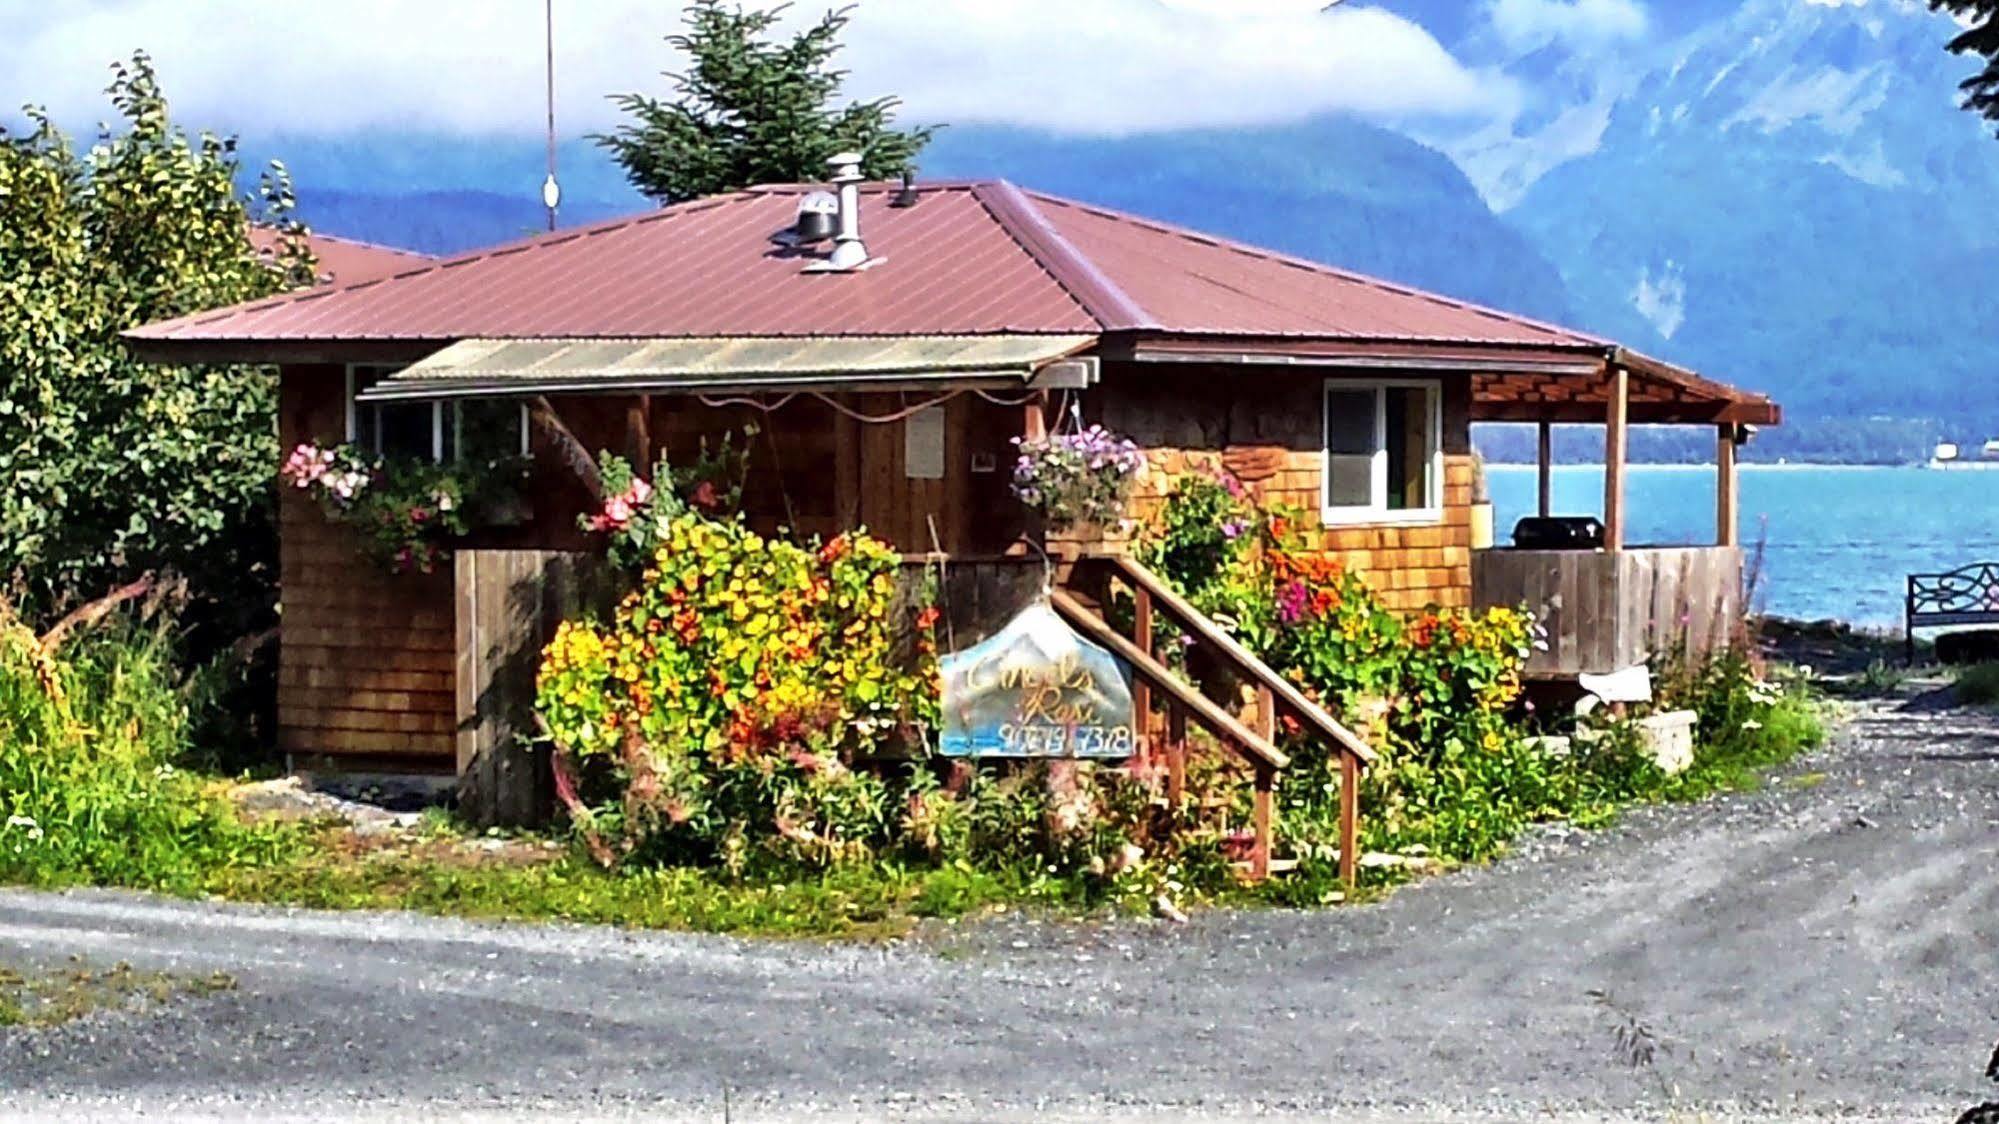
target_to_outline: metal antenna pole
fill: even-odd
[[[547,213],[547,229],[552,232],[556,229],[560,192],[556,174],[557,170],[554,73],[555,59],[553,45],[553,0],[545,0],[546,92],[547,125],[546,146],[547,174],[542,193]]]

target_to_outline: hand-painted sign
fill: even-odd
[[[1135,752],[1132,695],[1122,666],[1112,654],[1074,632],[1047,604],[1036,604],[1022,611],[995,635],[967,650],[946,655],[941,660],[943,731],[939,744],[943,755],[970,757],[1127,758]]]

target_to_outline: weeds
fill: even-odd
[[[0,1028],[15,1027],[38,1029],[63,1025],[100,1011],[154,1008],[179,996],[205,996],[236,987],[234,976],[221,972],[192,977],[138,970],[122,962],[102,971],[90,968],[81,958],[73,957],[68,968],[52,971],[0,967]]]
[[[1610,992],[1599,989],[1592,989],[1586,992],[1610,1024],[1613,1058],[1633,1071],[1647,1073],[1656,1083],[1661,1095],[1669,1104],[1676,1100],[1676,1091],[1658,1067],[1657,1062],[1661,1055],[1670,1053],[1670,1048],[1638,1014],[1618,1001]]]
[[[241,825],[222,798],[175,764],[187,740],[190,715],[161,604],[136,614],[88,617],[82,627],[61,626],[38,638],[0,604],[0,814],[0,879],[34,885],[97,883],[184,892],[194,890],[207,871],[268,863],[281,857],[291,837],[284,832]]]

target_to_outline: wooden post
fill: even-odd
[[[1625,546],[1625,480],[1626,474],[1629,371],[1621,366],[1611,368],[1606,416],[1605,447],[1605,484],[1604,517],[1606,550],[1620,552]]]
[[[626,454],[630,461],[633,472],[640,477],[649,477],[653,466],[653,449],[650,434],[650,422],[651,402],[650,395],[635,395],[627,405],[626,416]]]
[[[1186,755],[1186,719],[1184,710],[1169,704],[1167,722],[1166,744],[1168,777],[1167,782],[1167,793],[1169,804],[1177,815],[1184,796]]]
[[[1545,518],[1552,515],[1552,473],[1553,461],[1552,438],[1552,422],[1542,420],[1538,425],[1538,453],[1537,457],[1538,473],[1538,514]]]
[[[1359,862],[1358,846],[1359,794],[1359,769],[1357,759],[1350,753],[1341,753],[1340,865],[1342,879],[1351,891],[1356,887]]]
[[[1718,426],[1717,457],[1717,546],[1732,547],[1739,544],[1739,505],[1736,434],[1734,425]]]
[[[1251,876],[1258,881],[1269,878],[1273,847],[1272,809],[1276,779],[1275,770],[1260,764],[1257,769],[1254,812],[1255,850],[1252,859]],[[1277,729],[1275,695],[1267,685],[1258,687],[1255,731],[1268,743],[1274,744]]]
[[[1049,399],[1049,393],[1044,390],[1033,393],[1024,408],[1023,429],[1023,439],[1031,441],[1043,439],[1047,436],[1048,427],[1046,412]]]
[[[1141,678],[1136,678],[1132,685],[1133,713],[1138,754],[1148,759],[1152,756],[1151,736],[1151,686]],[[1150,592],[1142,587],[1135,590],[1133,641],[1144,653],[1153,654],[1153,604]]]
[[[1259,882],[1270,876],[1273,845],[1273,809],[1276,774],[1273,768],[1259,764],[1256,769],[1253,820],[1255,842],[1251,863],[1251,877]]]

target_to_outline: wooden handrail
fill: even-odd
[[[1289,758],[1267,739],[1254,732],[1212,700],[1192,688],[1149,652],[1144,651],[1064,590],[1054,590],[1050,596],[1051,607],[1093,641],[1112,651],[1131,666],[1134,673],[1191,715],[1210,732],[1235,745],[1258,766],[1278,771],[1289,765]]]
[[[1267,690],[1326,738],[1344,754],[1356,758],[1362,765],[1372,765],[1378,758],[1370,746],[1310,698],[1168,586],[1160,576],[1129,556],[1121,555],[1105,559],[1120,576],[1148,594],[1155,605],[1201,641],[1213,646],[1262,689]]]

